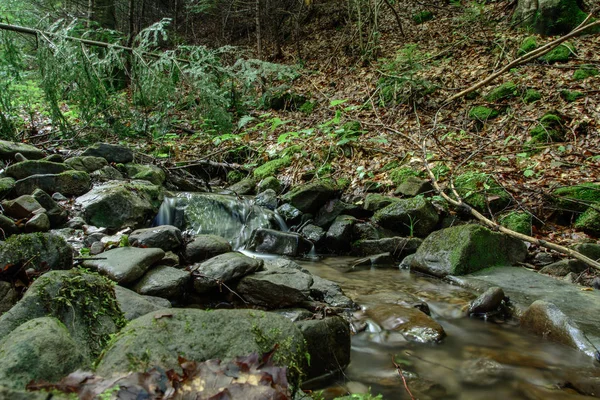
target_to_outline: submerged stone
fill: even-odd
[[[366,315],[373,320],[384,329],[399,332],[408,340],[424,343],[439,342],[446,336],[444,329],[428,315],[415,308],[392,304],[382,304],[367,309]]]

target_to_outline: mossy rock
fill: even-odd
[[[321,180],[297,186],[283,196],[282,201],[289,203],[302,212],[314,214],[329,200],[336,196],[339,192],[339,188],[334,183],[329,180]]]
[[[583,80],[588,78],[589,77],[598,76],[600,73],[600,71],[592,65],[582,65],[581,67],[574,72],[573,77],[574,80]]]
[[[14,157],[18,152],[28,159],[40,159],[44,157],[43,151],[31,145],[23,143],[0,140],[0,159],[4,161],[15,161]]]
[[[518,51],[518,56],[522,56],[538,48],[537,39],[535,36],[530,36],[526,38],[525,38],[521,44]]]
[[[279,158],[269,161],[262,165],[258,167],[253,171],[253,175],[255,179],[261,180],[267,178],[267,177],[276,175],[278,171],[290,165],[291,163],[291,157],[285,156],[286,157]]]
[[[372,221],[382,227],[390,230],[404,236],[411,236],[424,237],[431,233],[437,224],[439,219],[437,212],[431,203],[422,196],[408,199],[401,199],[375,212]]]
[[[600,184],[596,183],[585,183],[577,185],[569,186],[556,189],[552,194],[555,203],[563,209],[575,212],[583,212],[587,210],[589,205],[595,203],[600,203]]]
[[[573,102],[585,96],[584,93],[583,93],[579,91],[561,90],[560,93],[561,98],[565,100],[567,102]]]
[[[499,114],[499,111],[488,107],[482,106],[474,106],[469,112],[469,119],[477,121],[483,123],[490,119],[496,118]]]
[[[124,169],[125,169],[129,178],[134,179],[145,180],[149,181],[155,185],[162,185],[166,179],[166,175],[164,171],[159,167],[154,165],[140,164],[128,163],[124,165]]]
[[[536,90],[532,89],[527,89],[523,96],[523,101],[528,104],[529,104],[542,99],[541,93]]]
[[[572,44],[568,43],[565,43],[560,45],[548,53],[541,57],[540,56],[540,60],[544,61],[550,64],[561,62],[567,62],[574,54],[574,48]]]
[[[271,189],[276,192],[275,193],[279,194],[282,190],[282,184],[277,178],[273,176],[269,176],[260,181],[257,185],[257,192],[260,193],[265,191],[266,190]]]
[[[17,180],[23,179],[31,175],[50,174],[57,174],[73,169],[65,163],[58,163],[42,160],[26,160],[11,165],[5,169],[6,175]]]
[[[413,20],[417,25],[422,24],[433,19],[435,17],[434,16],[433,12],[427,10],[425,11],[419,12],[412,15]]]
[[[12,178],[7,178],[1,178],[0,181],[0,200],[4,198],[14,189],[15,185],[15,180]]]
[[[400,168],[395,168],[389,171],[388,174],[389,178],[396,187],[402,184],[410,177],[418,177],[418,172],[408,167],[398,167]]]
[[[517,96],[519,90],[517,85],[513,82],[507,82],[492,90],[489,94],[485,96],[485,100],[489,102],[495,102],[500,100],[512,98]]]
[[[503,209],[511,202],[511,198],[506,192],[496,181],[492,176],[482,172],[470,171],[456,177],[454,182],[456,189],[466,203],[470,205],[479,211],[484,213],[488,213],[488,207],[494,212]]]
[[[240,181],[246,177],[246,174],[236,170],[232,170],[227,173],[227,175],[226,179],[229,184],[234,184]]]
[[[364,209],[375,212],[391,204],[400,200],[399,198],[373,193],[369,193],[365,198],[364,203]]]
[[[62,237],[49,233],[32,233],[28,234],[13,235],[0,244],[0,269],[10,265],[21,265],[27,268],[32,268],[37,271],[44,271],[48,269],[68,269],[72,268],[73,261],[72,248]]]
[[[66,196],[77,196],[86,193],[91,188],[91,179],[89,174],[83,171],[70,170],[57,174],[44,174],[32,175],[20,180],[16,181],[14,190],[17,196],[28,194],[32,194],[36,189],[40,189],[50,194],[58,192]]]
[[[513,211],[504,215],[499,218],[499,223],[503,226],[513,231],[527,235],[531,235],[532,231],[532,218],[530,213],[524,212],[517,212]]]
[[[523,27],[531,29],[536,33],[546,36],[560,35],[565,34],[571,31],[581,23],[588,15],[579,8],[580,1],[576,0],[540,0],[535,2],[532,8],[532,2],[523,1],[519,1],[516,9],[513,15],[513,21],[519,24]]]
[[[493,266],[508,266],[524,261],[527,255],[527,248],[523,242],[500,233],[494,232],[482,226],[473,224],[467,224],[444,229],[434,232],[426,238],[418,249],[411,261],[411,269],[439,277],[444,277],[448,275],[463,275],[475,272]]]
[[[590,207],[582,214],[578,217],[574,225],[574,227],[597,237],[600,236],[600,210],[600,202],[594,204],[594,207]]]
[[[561,116],[551,113],[547,113],[540,119],[538,124],[529,131],[532,138],[528,143],[544,143],[564,141],[566,133]]]

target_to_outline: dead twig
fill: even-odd
[[[412,400],[415,400],[415,398],[412,394],[409,388],[405,377],[404,377],[402,369],[399,364],[398,364],[394,361],[394,357],[392,355],[392,362],[395,367],[398,374],[402,380],[404,385],[404,387],[407,392]]]

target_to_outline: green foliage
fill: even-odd
[[[574,48],[572,44],[568,43],[563,43],[551,51],[540,58],[540,60],[544,61],[550,64],[561,62],[565,62],[569,60],[574,53]]]
[[[583,92],[578,91],[562,90],[560,92],[561,99],[562,98],[567,102],[573,102],[585,96]]]
[[[486,96],[485,95],[485,100],[489,102],[495,102],[504,99],[515,97],[518,93],[518,86],[513,82],[507,82],[495,88]]]
[[[538,47],[537,42],[537,40],[535,36],[531,36],[526,38],[525,38],[521,44],[518,51],[518,56],[522,56],[534,50]]]
[[[428,80],[418,77],[417,73],[425,68],[424,62],[427,55],[420,51],[417,44],[407,44],[398,53],[394,60],[380,59],[382,75],[378,82],[379,103],[383,106],[390,104],[413,104],[417,103],[430,94],[434,93],[438,88]]]
[[[583,80],[589,77],[591,77],[596,76],[600,74],[600,71],[592,65],[582,65],[580,68],[575,71],[573,75],[573,79],[578,80]]]
[[[300,111],[306,114],[311,114],[314,110],[317,104],[316,102],[306,101],[301,107],[300,105],[299,111]]]
[[[418,25],[433,19],[434,18],[434,14],[430,11],[426,10],[426,11],[419,12],[412,15],[412,18],[414,22]]]
[[[527,89],[524,95],[523,96],[523,101],[528,104],[537,101],[541,99],[541,93],[533,89]]]
[[[484,122],[489,119],[493,119],[499,115],[499,111],[483,106],[474,106],[469,112],[469,118],[480,122]]]

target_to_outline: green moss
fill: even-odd
[[[562,98],[567,102],[573,102],[583,97],[584,97],[584,93],[583,93],[579,91],[561,90],[560,93],[561,98]]]
[[[565,130],[562,123],[562,119],[558,116],[551,113],[547,113],[540,119],[538,124],[529,131],[532,138],[528,143],[543,143],[564,141],[565,135]]]
[[[386,164],[386,165],[382,167],[380,171],[383,172],[384,172],[400,167],[400,163],[397,161],[393,161]]]
[[[469,118],[480,122],[484,122],[489,119],[493,119],[499,115],[499,111],[483,106],[474,106],[469,112]]]
[[[282,158],[278,158],[267,162],[254,170],[253,174],[255,178],[259,179],[263,179],[269,176],[273,176],[281,169],[291,164],[291,158],[288,156]]]
[[[456,177],[455,182],[455,186],[459,194],[465,202],[480,211],[487,212],[489,202],[489,208],[493,211],[501,209],[510,203],[510,197],[506,192],[495,180],[492,176],[481,172],[469,171]]]
[[[537,101],[541,99],[541,93],[533,89],[527,89],[524,95],[523,96],[523,101],[528,104]]]
[[[232,170],[227,173],[227,181],[229,184],[233,184],[238,182],[242,180],[245,176],[245,174],[237,170]]]
[[[565,62],[569,60],[573,56],[574,50],[573,44],[565,43],[560,45],[545,55],[541,57],[540,56],[540,60],[544,61],[550,64],[561,62]]]
[[[529,37],[525,38],[521,44],[518,51],[518,55],[521,56],[534,50],[538,47],[537,43],[537,39],[534,35]]]
[[[485,100],[489,102],[495,102],[504,99],[515,97],[518,93],[518,89],[517,85],[513,82],[507,82],[492,90],[486,97],[485,95]]]
[[[305,103],[300,106],[299,111],[304,113],[307,114],[311,114],[314,110],[315,107],[317,103],[315,102],[310,101],[306,101]]]
[[[573,79],[578,80],[583,80],[589,77],[591,77],[596,76],[600,74],[600,70],[599,72],[598,69],[591,65],[582,65],[580,68],[575,71],[573,75]]]
[[[351,180],[349,178],[345,177],[341,177],[336,180],[336,185],[339,189],[343,191],[349,188],[351,184]]]
[[[390,171],[389,171],[388,175],[393,184],[397,186],[405,182],[407,178],[412,176],[414,177],[418,176],[418,172],[408,167],[399,167],[401,168],[396,168]]]
[[[499,223],[503,226],[514,231],[527,235],[531,235],[532,229],[531,214],[524,212],[511,212],[499,218]]]
[[[559,188],[553,191],[553,197],[560,207],[569,210],[579,212],[583,212],[587,209],[589,204],[596,203],[600,203],[600,184],[596,183],[584,183],[582,184]]]
[[[412,18],[414,22],[418,25],[433,19],[434,18],[434,14],[430,11],[421,11],[423,12],[416,13],[412,15]]]
[[[595,204],[595,208],[590,207],[582,214],[578,217],[574,225],[575,228],[580,229],[587,233],[592,235],[599,236],[600,234],[600,212],[597,210],[600,209],[600,202]]]

